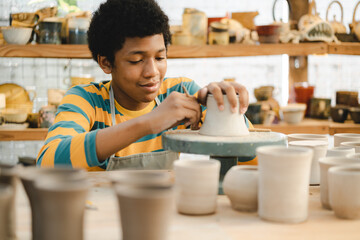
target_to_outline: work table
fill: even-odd
[[[360,220],[344,220],[336,218],[332,211],[326,210],[321,207],[320,198],[320,190],[319,186],[310,186],[309,207],[309,217],[307,221],[299,224],[283,224],[264,221],[260,219],[256,213],[247,213],[235,211],[230,207],[230,203],[228,199],[225,195],[219,195],[217,202],[217,211],[214,215],[198,216],[190,216],[178,214],[174,205],[172,222],[169,231],[169,240],[203,240],[260,239],[274,239],[278,240],[301,239],[305,239],[309,240],[314,239],[339,240],[339,239],[356,240],[360,239]],[[92,172],[88,174],[90,180],[94,183],[94,187],[89,191],[88,199],[93,209],[86,209],[85,214],[84,230],[85,240],[112,239],[121,239],[121,232],[119,219],[118,204],[116,196],[107,179],[107,172]],[[17,233],[19,239],[31,239],[31,212],[27,198],[21,184],[19,183],[16,197]]]

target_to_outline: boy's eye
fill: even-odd
[[[165,59],[165,57],[158,57],[155,59],[160,61]]]
[[[139,60],[135,61],[129,61],[129,63],[134,64],[140,63],[142,60]]]

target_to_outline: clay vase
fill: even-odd
[[[320,168],[318,160],[326,156],[328,146],[328,142],[322,141],[318,141],[312,140],[314,141],[294,141],[289,143],[289,146],[296,146],[305,147],[309,148],[313,150],[313,154],[311,166],[310,183],[310,185],[319,185],[320,183]]]
[[[117,176],[113,182],[115,190],[118,199],[121,221],[122,235],[122,239],[131,240],[145,239],[150,240],[163,240],[167,239],[167,235],[172,213],[173,197],[172,183],[167,172],[138,171],[118,171]]]
[[[349,154],[355,153],[355,152],[354,148],[342,146],[337,146],[339,147],[334,147],[327,150],[327,152],[326,157],[345,156]]]
[[[13,195],[14,195],[11,185],[1,183],[0,186],[0,240],[6,240],[11,238],[8,238],[8,227],[9,221],[8,223],[9,216],[11,212],[11,208],[10,208]]]
[[[232,208],[239,211],[252,212],[257,211],[258,195],[258,167],[249,165],[244,165],[240,166],[233,166],[226,174],[224,178],[223,185],[224,192],[230,200]]]
[[[249,133],[248,129],[246,125],[244,115],[239,113],[239,107],[236,107],[235,112],[231,112],[231,108],[226,95],[223,96],[224,102],[224,110],[220,111],[213,95],[209,94],[207,97],[207,112],[205,118],[204,123],[198,132],[203,135],[216,136],[239,136],[248,135]]]
[[[343,142],[340,144],[341,146],[353,148],[355,151],[355,153],[360,153],[360,141],[358,142]]]
[[[193,215],[202,215],[215,213],[216,209],[216,203],[219,183],[220,161],[211,159],[209,160],[179,160],[174,162],[175,182],[175,197],[177,209],[179,213]]]
[[[35,181],[35,185],[38,203],[39,219],[38,223],[41,227],[41,231],[40,231],[37,239],[42,240],[53,239],[51,240],[72,239],[83,239],[83,224],[86,198],[90,185],[86,180],[74,181],[70,180],[68,181],[64,178],[55,177],[50,175],[45,175],[37,178]]]
[[[359,189],[360,181],[360,164],[353,164],[355,165],[338,166],[330,168],[328,173],[329,187],[329,192],[330,204],[334,212],[336,217],[340,218],[349,219],[360,219],[360,187]]]
[[[312,149],[303,147],[267,146],[263,146],[256,149],[258,160],[259,175],[258,208],[258,213],[261,219],[278,222],[287,223],[299,223],[307,220],[308,214],[309,183],[312,157],[313,153]]]
[[[16,196],[18,168],[12,165],[0,164],[0,183],[2,183],[7,184],[11,186],[13,191],[10,200],[10,204],[8,209],[9,213],[7,216],[8,217],[6,227],[7,225],[6,231],[7,239],[13,240],[17,239],[16,232],[16,219],[15,202]]]
[[[323,208],[331,210],[331,207],[329,202],[328,183],[328,169],[334,166],[339,166],[349,164],[359,163],[359,161],[357,160],[347,158],[344,156],[339,156],[337,157],[329,157],[321,158],[319,159],[320,169],[320,195],[321,203]]]
[[[352,133],[337,133],[339,134],[334,134],[334,145],[335,147],[340,146],[341,143],[344,142],[359,142],[360,140],[360,134]]]
[[[293,141],[297,141],[314,140],[327,141],[328,143],[328,136],[324,134],[288,134],[287,136],[288,140],[288,144],[289,143]]]
[[[41,206],[39,203],[39,195],[38,190],[35,186],[35,180],[40,177],[46,175],[54,177],[62,178],[68,181],[74,181],[85,180],[86,176],[85,171],[81,169],[59,168],[39,168],[35,166],[31,167],[22,168],[19,174],[19,176],[24,187],[26,193],[28,197],[31,209],[32,217],[32,239],[41,239],[41,235],[43,230],[44,230],[41,224],[42,218],[40,213],[41,211]]]

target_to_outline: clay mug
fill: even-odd
[[[360,219],[360,187],[359,189],[360,182],[360,164],[352,164],[354,165],[339,166],[331,167],[328,172],[329,190],[329,194],[330,204],[334,212],[336,217],[346,219]]]
[[[205,118],[204,123],[198,132],[203,135],[216,136],[242,136],[250,134],[246,125],[244,115],[239,113],[239,109],[238,105],[235,109],[235,113],[231,111],[231,108],[226,95],[223,95],[224,103],[224,110],[220,111],[213,95],[208,93],[207,100],[207,112]]]
[[[174,162],[175,182],[175,199],[178,212],[183,214],[196,215],[213,214],[216,210],[216,203],[219,183],[220,161],[211,159],[209,160],[178,160]]]
[[[64,179],[71,181],[78,181],[86,179],[86,175],[84,169],[68,168],[40,168],[35,166],[22,168],[19,172],[19,176],[21,181],[23,185],[29,201],[31,209],[32,225],[32,239],[40,239],[42,233],[43,227],[41,223],[42,219],[41,214],[41,207],[42,207],[39,203],[39,194],[37,189],[35,186],[35,180],[41,176],[48,175],[52,177],[56,177],[60,179]]]
[[[349,154],[354,153],[356,153],[355,152],[354,148],[344,146],[340,146],[338,147],[334,147],[327,150],[326,158],[327,157],[340,156],[344,156],[344,157]]]
[[[335,147],[340,146],[341,143],[344,142],[356,142],[360,141],[360,134],[354,133],[336,133],[338,134],[334,134],[334,145]]]
[[[329,157],[321,158],[319,159],[320,169],[320,195],[321,203],[323,208],[331,210],[331,207],[329,202],[328,177],[328,169],[334,166],[339,166],[349,164],[360,163],[360,161],[355,159],[350,159],[344,156],[336,156],[334,157]]]
[[[340,146],[341,144],[341,146],[353,148],[355,151],[355,153],[360,153],[360,141],[356,142],[341,142]]]
[[[310,186],[311,185],[316,185],[320,184],[320,168],[318,160],[326,156],[328,146],[328,142],[325,141],[311,140],[307,141],[294,141],[289,143],[289,146],[296,146],[305,147],[309,148],[313,150],[313,155],[311,163]]]
[[[113,171],[111,177],[118,200],[120,213],[122,233],[122,239],[133,240],[143,239],[152,240],[163,240],[167,239],[168,230],[171,219],[173,203],[173,194],[171,178],[168,172],[164,172],[148,170],[144,171],[140,170],[126,171]]]
[[[313,150],[309,148],[301,147],[269,146],[261,146],[256,149],[258,159],[259,179],[258,204],[258,213],[261,219],[278,222],[287,223],[299,223],[307,220],[308,214],[309,184],[311,166],[311,162],[313,155]]]
[[[11,200],[13,195],[14,195],[12,187],[8,184],[0,183],[0,239],[3,240],[7,239],[11,239],[13,238],[8,238],[8,233],[9,229],[8,228],[9,224],[8,220],[9,220],[10,211],[11,207]]]
[[[328,141],[328,136],[324,134],[298,134],[294,133],[296,134],[289,134],[287,135],[288,143],[292,142],[293,141],[300,141],[313,140]]]
[[[90,188],[90,183],[84,179],[75,180],[70,178],[60,177],[56,175],[47,174],[36,177],[34,185],[36,190],[39,217],[39,225],[41,228],[38,233],[38,239],[41,240],[53,239],[51,240],[76,239],[83,240],[83,227],[85,208],[86,199],[88,191]]]
[[[0,164],[0,183],[8,185],[12,188],[10,200],[7,211],[8,211],[6,223],[6,229],[7,229],[6,233],[7,237],[6,239],[17,239],[16,232],[16,216],[15,201],[16,197],[17,181],[19,171],[19,167],[14,166],[12,165],[4,164]]]
[[[240,166],[233,166],[226,174],[224,178],[223,184],[223,188],[224,192],[230,200],[232,208],[235,210],[249,212],[253,212],[257,210],[258,196],[258,167],[249,165],[244,165]]]

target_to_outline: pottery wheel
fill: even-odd
[[[250,132],[248,136],[228,137],[219,137],[202,135],[197,131],[189,130],[179,130],[169,131],[162,135],[162,143],[164,149],[178,152],[209,155],[211,156],[234,157],[236,156],[241,157],[254,157],[256,154],[256,148],[265,145],[286,145],[286,136],[283,134],[275,132]]]

